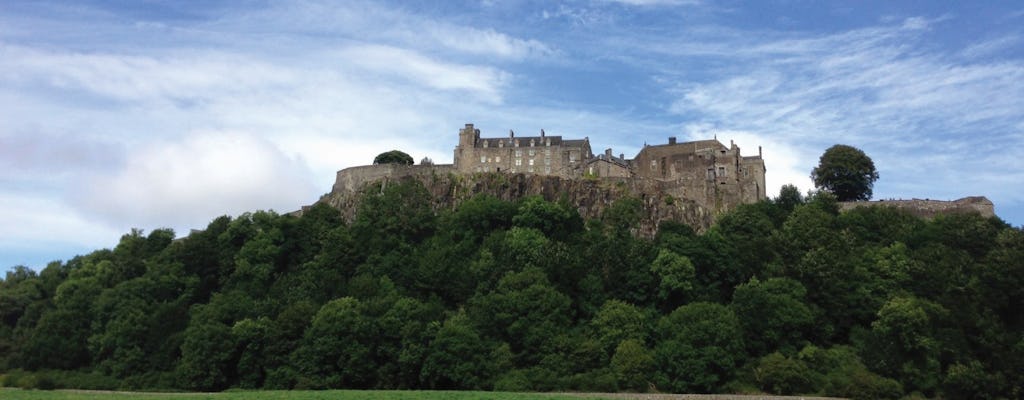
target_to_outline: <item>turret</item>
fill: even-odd
[[[480,134],[479,130],[475,129],[473,123],[467,123],[463,129],[459,133],[459,145],[463,147],[467,147],[471,148],[475,146]]]

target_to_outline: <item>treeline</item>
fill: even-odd
[[[778,199],[741,207],[719,218],[717,224],[702,235],[683,225],[666,223],[652,241],[630,233],[642,205],[636,200],[619,200],[598,220],[583,221],[571,205],[532,197],[512,203],[481,195],[446,213],[432,212],[426,189],[414,182],[368,189],[353,223],[345,224],[336,210],[319,204],[297,218],[264,212],[217,218],[205,230],[176,241],[172,231],[129,232],[116,247],[48,265],[40,272],[15,267],[0,284],[0,371],[6,371],[8,385],[29,378],[59,387],[208,390],[235,388],[333,388],[629,391],[818,394],[859,398],[896,398],[911,393],[949,398],[1022,398],[1024,390],[1024,232],[996,218],[950,214],[927,222],[892,208],[860,208],[840,214],[833,199],[823,193],[805,199],[791,186]]]

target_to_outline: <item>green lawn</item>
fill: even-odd
[[[358,391],[342,390],[320,391],[235,391],[216,393],[140,393],[118,392],[69,391],[62,390],[50,391],[7,389],[0,389],[0,398],[7,400],[92,400],[164,399],[183,400],[241,400],[245,399],[266,400],[531,400],[564,399],[582,400],[580,397],[552,394],[515,393],[501,392],[433,391]]]

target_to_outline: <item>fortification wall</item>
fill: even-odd
[[[959,213],[978,213],[984,217],[995,217],[994,205],[990,200],[982,196],[972,196],[950,201],[923,199],[866,201],[850,202],[840,202],[839,206],[841,211],[847,211],[857,207],[876,206],[894,207],[905,210],[919,217],[932,218],[937,215]]]
[[[332,188],[332,192],[337,193],[345,192],[347,193],[356,192],[368,183],[384,179],[398,179],[403,177],[428,176],[438,174],[447,174],[455,171],[454,166],[449,164],[433,165],[410,165],[388,164],[379,164],[346,168],[337,172],[335,182]]]

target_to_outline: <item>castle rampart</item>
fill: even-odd
[[[335,183],[332,192],[355,192],[361,189],[365,184],[387,178],[392,179],[413,176],[426,176],[434,174],[446,174],[455,172],[454,166],[449,164],[431,165],[378,164],[374,165],[361,166],[346,168],[337,172]]]
[[[846,202],[839,203],[840,211],[848,211],[860,207],[877,206],[892,207],[905,210],[916,216],[924,218],[932,218],[938,215],[958,213],[977,213],[984,217],[995,217],[994,204],[984,196],[973,196],[950,201],[934,200],[929,199],[889,200]]]

